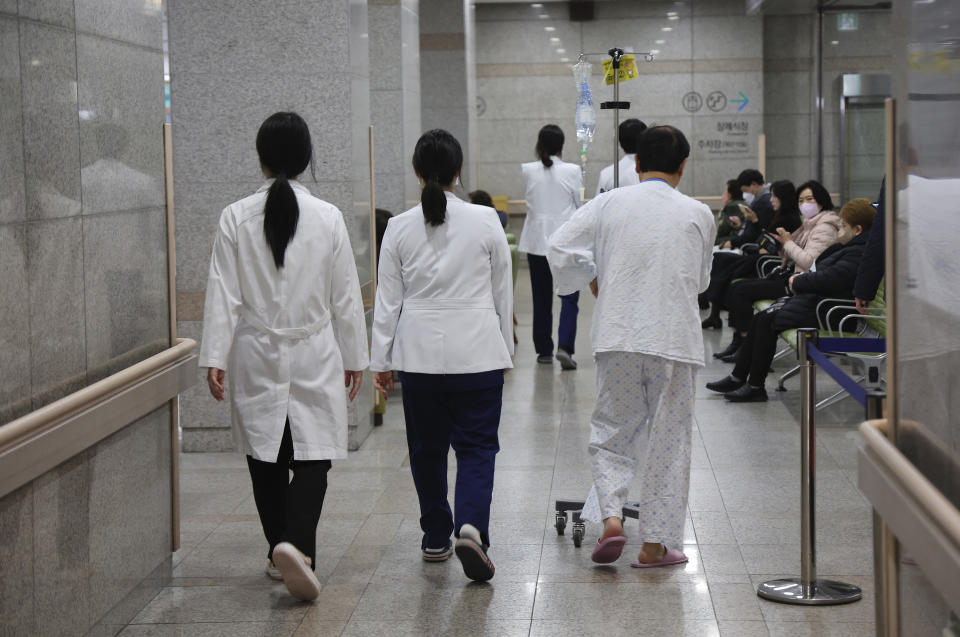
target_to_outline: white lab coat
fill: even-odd
[[[592,352],[618,351],[641,353],[704,366],[704,351],[697,296],[709,286],[712,255],[716,226],[712,213],[707,206],[679,192],[663,181],[653,180],[605,193],[587,203],[551,237],[548,257],[558,294],[572,294],[598,276],[599,290],[591,330]]]
[[[636,154],[627,154],[619,160],[619,172],[618,179],[619,187],[639,184],[639,176],[636,170]],[[600,174],[597,187],[596,196],[614,189],[614,185],[613,164],[603,168]]]
[[[510,250],[498,217],[490,208],[466,203],[448,191],[445,223],[435,227],[426,223],[419,205],[389,220],[381,245],[371,353],[373,371],[395,370],[431,374],[461,374],[512,368],[513,340],[512,332],[513,298]]]
[[[354,258],[341,212],[334,206],[315,197],[300,183],[291,181],[300,209],[296,233],[286,248],[284,268],[277,269],[263,233],[263,211],[270,180],[253,195],[228,206],[221,215],[209,271],[199,366],[225,369],[235,435],[241,450],[259,460],[276,463],[286,419],[289,415],[295,460],[343,459],[347,454],[347,400],[344,389],[344,370],[362,370],[369,364],[363,305]]]
[[[570,218],[581,202],[582,175],[580,167],[575,164],[564,162],[554,155],[552,167],[546,168],[541,161],[522,163],[522,171],[526,186],[525,196],[527,209],[526,217],[518,245],[518,251],[543,257],[547,254],[549,237],[566,221]]]

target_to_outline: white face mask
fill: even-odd
[[[799,207],[801,212],[805,218],[811,218],[817,215],[820,211],[819,205],[817,203],[809,202],[803,202]]]
[[[744,200],[748,205],[753,203],[755,199],[755,195],[753,193],[747,192],[743,195]]]

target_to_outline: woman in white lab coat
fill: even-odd
[[[455,550],[469,579],[488,581],[495,571],[487,552],[489,519],[505,369],[512,367],[512,282],[510,250],[496,214],[489,208],[465,203],[452,193],[462,167],[462,150],[456,139],[444,130],[432,130],[422,135],[415,148],[413,166],[422,186],[421,204],[389,220],[381,247],[371,355],[375,386],[385,396],[393,386],[392,370],[399,370],[411,469],[421,506],[422,554],[425,561],[445,561]],[[447,455],[452,445],[457,457],[455,516],[451,512],[447,497]],[[451,532],[457,536],[455,549],[450,543]]]
[[[580,166],[560,160],[565,135],[557,125],[547,124],[539,131],[536,152],[540,160],[523,164],[522,169],[526,190],[527,215],[518,245],[519,251],[527,253],[533,300],[533,337],[538,363],[551,364],[554,356],[554,343],[552,339],[553,280],[546,257],[549,245],[549,237],[574,214],[582,199],[582,175]],[[564,370],[577,369],[574,359],[579,292],[562,296],[556,356]]]
[[[320,593],[315,573],[315,537],[332,460],[347,456],[347,385],[351,401],[357,394],[368,359],[363,306],[354,259],[342,215],[336,207],[315,197],[297,180],[312,160],[312,146],[306,122],[296,113],[275,113],[261,125],[255,141],[263,173],[269,180],[254,194],[230,205],[222,213],[211,259],[199,366],[208,368],[208,386],[217,401],[229,394],[235,437],[247,457],[256,504],[269,547],[267,574],[284,582],[293,596],[310,601]]]

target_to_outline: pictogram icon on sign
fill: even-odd
[[[710,110],[716,112],[722,111],[727,105],[727,96],[721,91],[713,91],[707,96],[706,103]]]
[[[695,91],[692,91],[685,94],[682,99],[682,104],[685,110],[692,113],[699,111],[703,105],[703,99],[701,94]]]

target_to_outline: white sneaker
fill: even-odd
[[[572,357],[572,355],[564,349],[558,347],[556,354],[556,359],[560,362],[562,370],[577,370],[577,363]]]
[[[456,555],[460,560],[466,576],[474,581],[489,581],[494,575],[496,569],[483,548],[481,534],[473,525],[465,524],[461,527],[455,546]]]
[[[287,542],[281,542],[273,549],[273,560],[280,572],[285,585],[292,596],[302,601],[311,601],[317,598],[320,592],[320,583],[309,564],[309,559],[294,546]]]
[[[453,545],[448,543],[447,547],[441,548],[422,548],[422,556],[424,561],[433,562],[437,562],[446,561],[453,553]]]
[[[270,578],[276,581],[282,581],[283,577],[280,571],[273,562],[272,560],[268,560],[265,570],[265,574]]]

